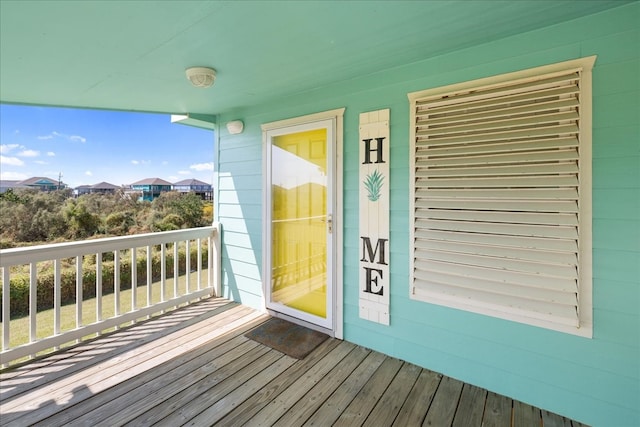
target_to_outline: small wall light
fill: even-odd
[[[240,120],[235,120],[227,123],[226,126],[227,129],[230,134],[238,134],[242,133],[243,129],[244,126],[242,121]]]
[[[211,87],[214,83],[216,76],[216,72],[214,69],[206,67],[192,67],[187,69],[186,70],[186,75],[194,87],[206,88]]]

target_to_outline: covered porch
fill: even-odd
[[[268,315],[222,298],[213,297],[164,315],[3,372],[1,376],[0,395],[3,426],[45,425],[49,426],[68,425],[114,426],[119,425],[271,425],[294,426],[300,425],[443,426],[581,426],[584,425],[552,413],[462,382],[352,343],[329,338],[303,359],[298,360],[245,337],[245,333],[268,319]]]
[[[639,2],[622,0],[574,1],[371,1],[311,2],[215,1],[44,2],[0,1],[0,103],[148,112],[174,115],[179,122],[212,130],[215,225],[194,235],[137,236],[108,242],[73,242],[62,253],[52,247],[16,252],[15,264],[3,250],[0,263],[29,265],[29,345],[11,346],[8,298],[3,301],[3,363],[31,355],[126,322],[143,322],[1,373],[2,423],[18,425],[217,424],[414,425],[580,425],[547,410],[595,426],[640,426],[640,169]],[[335,118],[322,117],[334,139],[320,148],[334,169],[326,199],[336,215],[326,217],[332,292],[325,292],[326,303],[332,310],[334,336],[304,360],[297,361],[245,339],[244,332],[265,321],[273,267],[269,217],[277,193],[294,187],[269,185],[267,136],[302,119],[333,111]],[[60,326],[62,305],[55,295],[52,337],[42,338],[37,332],[36,263],[74,257],[79,278],[83,275],[82,257],[113,252],[115,266],[122,250],[122,276],[128,271],[123,260],[150,257],[154,246],[160,247],[161,297],[146,294],[128,304],[113,303],[121,317],[85,319],[88,310],[76,302],[72,330]],[[383,210],[389,235],[370,240],[360,232],[365,197],[359,146],[384,138],[390,153],[388,176],[389,206]],[[388,245],[387,298],[377,321],[361,298],[363,253],[387,266],[376,240]],[[198,253],[199,280],[169,289],[171,248],[177,260],[183,243],[212,250],[205,263]],[[420,111],[455,101],[466,110],[477,95],[481,108],[459,122]],[[215,84],[209,90],[191,85],[184,70],[202,66],[216,69]],[[513,236],[548,228],[549,214],[554,214],[542,248],[508,243]],[[519,97],[534,81],[557,92],[521,105]],[[437,148],[420,139],[455,122],[448,137],[452,147]],[[500,114],[481,103],[512,94],[518,99]],[[449,184],[416,200],[423,179],[439,179]],[[479,273],[488,269],[535,278],[525,283]],[[571,322],[544,309],[567,298]],[[386,121],[387,134],[363,136],[361,128]],[[556,240],[569,241],[571,260],[557,255]],[[150,320],[141,318],[193,301],[193,305]],[[426,234],[430,247],[420,247],[415,235],[418,222]],[[590,57],[590,68],[555,69]],[[10,294],[8,268],[3,268],[3,295]],[[444,194],[447,203],[429,207],[433,194]],[[416,178],[416,171],[423,166],[442,170]],[[547,162],[567,167],[559,172],[546,167]],[[370,115],[386,112],[386,120],[373,121]],[[556,111],[538,112],[539,105],[552,105]],[[82,280],[77,278],[77,294],[82,302]],[[154,290],[151,279],[141,289]]]

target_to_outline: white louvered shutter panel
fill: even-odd
[[[428,301],[450,303],[476,311],[516,320],[529,319],[576,328],[580,326],[579,302],[582,222],[581,187],[583,156],[581,144],[582,110],[582,69],[567,70],[416,99],[412,106],[414,115],[413,190],[413,297]]]

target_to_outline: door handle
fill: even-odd
[[[332,218],[332,214],[328,214],[327,217],[327,225],[328,233],[332,234],[333,223]]]

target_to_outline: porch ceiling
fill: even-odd
[[[172,113],[215,114],[324,86],[332,82],[344,80],[568,20],[622,5],[625,1],[361,1],[141,1],[24,1],[2,0],[0,4],[0,102]],[[218,77],[212,89],[198,89],[190,86],[183,71],[189,66],[209,66],[217,69]]]

